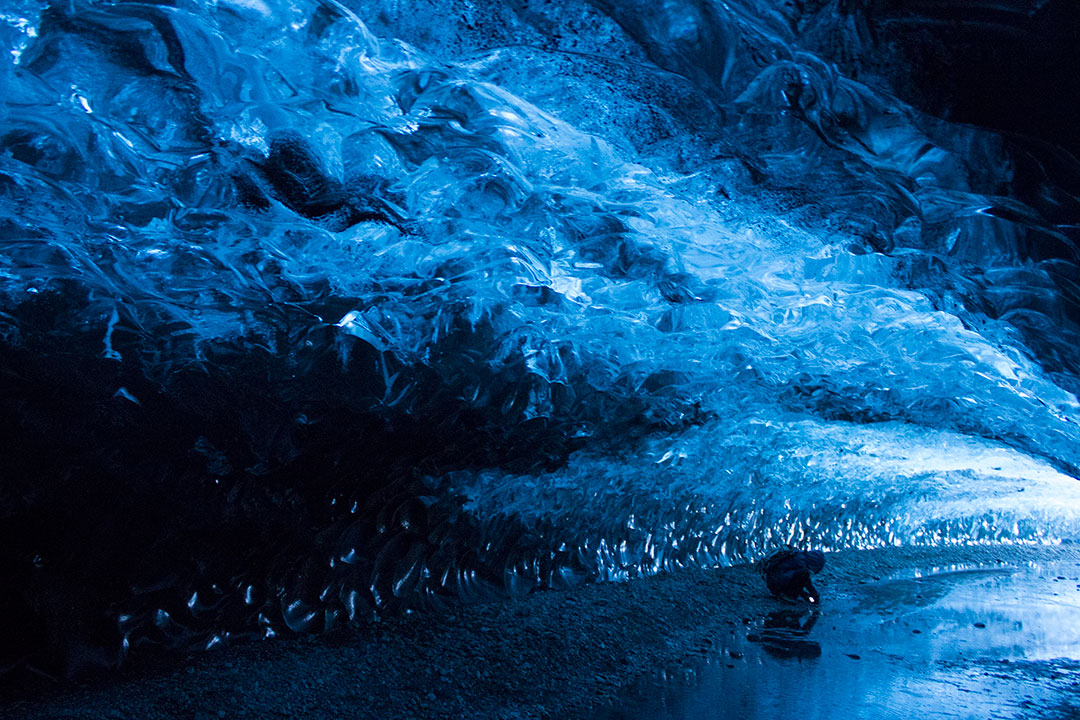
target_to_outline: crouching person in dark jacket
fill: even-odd
[[[770,592],[781,600],[793,602],[801,597],[811,603],[819,603],[820,595],[811,579],[811,575],[818,573],[825,567],[825,554],[819,550],[807,551],[781,550],[772,554],[762,562],[760,568]]]

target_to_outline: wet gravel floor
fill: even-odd
[[[802,720],[896,719],[917,717],[926,719],[1043,718],[1080,717],[1080,562],[1074,559],[917,568],[857,586],[820,607],[801,605],[778,609],[744,627],[733,628],[719,650],[675,673],[664,670],[644,679],[615,704],[596,710],[591,720],[705,720],[798,717]]]
[[[756,681],[762,690],[747,697],[765,697],[768,666],[752,663],[770,656],[761,636],[778,614],[796,612],[797,623],[806,623],[799,609],[770,598],[754,569],[742,566],[716,570],[691,569],[621,584],[595,584],[564,592],[539,592],[521,600],[458,608],[452,612],[419,614],[373,623],[339,635],[285,637],[206,652],[165,670],[136,673],[98,685],[47,688],[31,697],[0,704],[0,718],[193,718],[352,718],[388,720],[395,718],[528,718],[647,717],[601,713],[631,712],[651,682],[655,699],[675,688],[684,697],[708,664],[743,664],[743,682]],[[819,646],[820,656],[865,666],[879,641],[860,631],[842,638],[824,633],[826,617],[856,619],[866,627],[906,627],[927,607],[909,592],[914,573],[956,565],[1004,569],[987,577],[1008,576],[1006,568],[1080,562],[1080,547],[1067,545],[1046,547],[992,546],[941,548],[899,548],[831,554],[818,584],[823,594],[820,617],[805,639]],[[1036,667],[1024,661],[978,667],[978,659],[961,661],[962,673],[1032,674],[1039,683],[1054,673],[1064,678],[1047,697],[1032,701],[1021,717],[1057,717],[1072,710],[1071,668],[1063,665]],[[681,678],[694,682],[656,684],[656,678]],[[921,633],[934,637],[928,618]],[[881,598],[865,604],[883,587]]]

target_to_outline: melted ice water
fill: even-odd
[[[726,640],[727,650],[684,672],[669,672],[643,683],[618,707],[601,709],[593,720],[701,718],[766,718],[797,717],[804,720],[846,718],[963,718],[1076,717],[1080,697],[1080,567],[1073,562],[1015,567],[956,568],[888,579],[861,587],[855,596],[825,600],[819,610],[802,606],[780,609]]]

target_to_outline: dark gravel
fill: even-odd
[[[754,622],[779,606],[752,567],[740,566],[719,570],[690,569],[622,584],[595,584],[568,592],[538,592],[522,600],[459,608],[451,612],[418,614],[374,623],[337,635],[286,637],[216,650],[192,657],[178,667],[139,674],[95,686],[53,688],[31,698],[0,705],[0,718],[105,718],[151,720],[159,718],[358,718],[364,720],[403,718],[457,718],[494,719],[586,717],[591,707],[610,703],[639,678],[659,670],[689,664],[706,653],[720,653],[731,626]],[[939,548],[899,548],[831,554],[819,580],[824,602],[851,593],[858,584],[910,568],[1080,558],[1077,546],[990,546]]]

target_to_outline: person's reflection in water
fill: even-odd
[[[816,609],[809,612],[802,610],[784,610],[771,613],[766,617],[760,634],[748,636],[748,640],[760,643],[767,654],[782,659],[812,659],[821,656],[821,645],[808,637],[819,617],[819,613]]]

